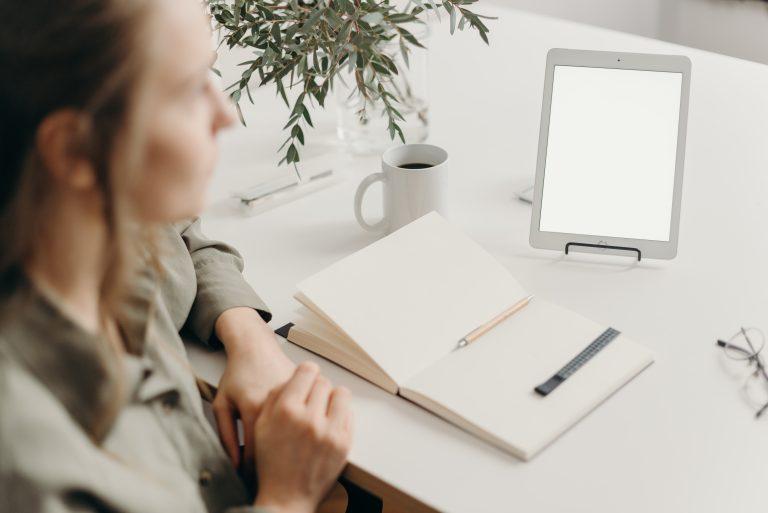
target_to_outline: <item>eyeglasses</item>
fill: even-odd
[[[757,328],[746,328],[742,327],[739,331],[727,340],[717,340],[717,345],[723,348],[725,354],[729,359],[746,362],[750,370],[742,386],[742,392],[747,400],[756,410],[755,417],[759,419],[768,408],[768,374],[762,358],[761,353],[765,345],[765,334]]]

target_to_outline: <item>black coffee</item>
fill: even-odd
[[[408,164],[403,164],[399,166],[398,167],[406,169],[423,169],[433,167],[431,164],[421,163],[406,163]]]

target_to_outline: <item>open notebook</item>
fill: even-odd
[[[649,351],[623,335],[619,336],[545,398],[536,394],[533,388],[549,378],[604,331],[605,327],[538,297],[467,347],[455,350],[457,342],[474,329],[529,295],[504,266],[466,235],[433,212],[331,266],[299,284],[296,299],[304,305],[297,310],[295,322],[279,331],[290,341],[331,360],[392,393],[408,399],[481,438],[527,461],[653,361]]]

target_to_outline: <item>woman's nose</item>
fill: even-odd
[[[221,82],[213,77],[210,80],[210,85],[213,97],[214,106],[213,127],[213,132],[215,133],[234,124],[236,119],[235,107],[230,99],[221,89]]]

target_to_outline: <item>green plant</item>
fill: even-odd
[[[346,66],[354,77],[357,92],[364,100],[358,115],[363,122],[368,114],[366,109],[379,103],[383,107],[382,114],[387,116],[389,135],[393,139],[397,136],[405,142],[399,122],[404,120],[397,107],[402,100],[391,86],[391,77],[400,73],[392,57],[382,50],[384,44],[394,40],[407,67],[410,46],[424,47],[407,27],[409,23],[425,23],[417,16],[431,12],[440,17],[440,10],[444,10],[450,18],[450,32],[470,26],[488,44],[488,29],[481,19],[496,19],[474,13],[465,8],[478,0],[412,0],[400,11],[387,0],[217,0],[207,0],[210,11],[223,35],[222,42],[232,48],[237,46],[253,48],[254,58],[240,64],[244,67],[240,79],[227,88],[244,125],[240,102],[244,93],[253,104],[250,87],[258,76],[258,86],[274,83],[279,95],[291,110],[284,130],[289,130],[289,135],[278,151],[288,148],[279,163],[296,164],[300,159],[298,145],[305,145],[305,128],[313,126],[307,103],[316,101],[322,108],[340,70]],[[291,108],[286,90],[300,85],[301,89]]]

